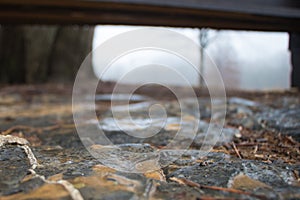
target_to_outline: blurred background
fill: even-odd
[[[288,89],[290,85],[290,73],[291,69],[290,56],[288,48],[289,34],[282,32],[266,32],[221,30],[189,28],[167,28],[170,30],[175,31],[191,39],[200,46],[204,47],[205,54],[204,63],[201,63],[201,53],[200,47],[198,53],[190,52],[199,68],[203,68],[204,79],[209,80],[214,78],[210,70],[214,63],[221,72],[226,88],[231,89],[260,90]],[[188,79],[193,86],[200,86],[198,74],[186,63],[179,59],[174,59],[172,55],[168,55],[161,52],[141,52],[143,53],[132,55],[128,55],[123,58],[112,66],[109,71],[101,75],[100,71],[104,66],[101,65],[101,57],[93,56],[93,65],[96,75],[104,81],[117,81],[123,75],[131,71],[137,63],[136,59],[146,59],[150,63],[157,60],[159,57],[160,62],[165,63],[177,70]],[[126,26],[96,26],[94,35],[93,46],[94,49],[108,40],[121,33],[144,27]],[[144,80],[157,78],[157,72],[147,72],[137,74],[133,80],[127,81],[127,83],[140,83]],[[168,76],[161,77],[160,81],[166,84],[177,85],[186,84],[179,80],[178,81],[168,73]],[[189,50],[189,44],[185,43],[181,43],[177,41],[178,48]],[[164,38],[162,35],[161,40],[168,40],[172,41],[172,37]]]
[[[117,35],[129,31],[145,27],[142,26],[119,26],[115,25],[81,26],[30,25],[12,26],[0,26],[0,83],[40,83],[52,81],[64,83],[73,81],[77,71],[86,56],[104,42]],[[291,71],[290,54],[288,48],[289,34],[284,32],[264,32],[223,30],[188,28],[165,28],[179,33],[189,38],[199,46],[199,52],[190,52],[198,68],[203,72],[205,80],[214,80],[213,76],[210,71],[212,65],[216,65],[221,72],[225,85],[228,89],[263,90],[289,89],[290,85],[290,75]],[[94,69],[89,72],[96,75],[103,81],[117,81],[123,75],[135,68],[139,63],[139,59],[150,63],[154,61],[162,62],[175,69],[189,80],[193,86],[201,85],[198,75],[195,71],[183,61],[165,53],[148,51],[128,55],[117,61],[105,74],[99,75],[104,66],[101,63],[101,56],[94,56],[91,61]],[[148,79],[159,79],[156,71],[145,71],[139,70],[139,74],[133,75],[131,80],[124,83],[132,84],[140,83]],[[166,84],[182,86],[183,82],[166,73],[160,80]],[[189,53],[189,47],[186,43],[177,41],[178,48],[185,49]],[[173,42],[171,37],[166,38],[162,36],[160,40]],[[202,63],[201,52],[200,43],[204,51]]]

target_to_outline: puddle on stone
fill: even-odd
[[[152,171],[160,169],[160,164],[158,163],[159,159],[159,152],[155,148],[148,144],[122,144],[120,145],[107,146],[97,145],[91,145],[90,149],[93,155],[97,158],[105,165],[120,171],[123,171],[133,173],[144,173],[148,171]]]
[[[177,117],[168,117],[167,119],[159,118],[130,118],[132,119],[124,118],[119,119],[115,118],[105,118],[100,121],[100,127],[105,131],[125,131],[123,132],[130,131],[138,131],[153,127],[161,127],[162,123],[164,124],[163,128],[167,131],[177,131],[182,128],[186,128],[190,129],[194,127],[195,125],[195,119],[191,117],[190,119],[186,117],[181,122],[181,119]]]
[[[142,95],[134,94],[99,94],[95,95],[95,101],[129,101],[127,100],[135,102],[144,101],[150,100],[150,98],[146,96]]]
[[[228,104],[233,104],[249,107],[257,107],[261,106],[261,104],[254,101],[242,98],[237,97],[233,97],[228,99]]]
[[[127,105],[114,105],[113,110],[116,112],[125,112],[129,111],[130,112],[139,112],[144,111],[149,109],[149,107],[153,104],[150,102],[142,102],[140,103],[135,103]]]

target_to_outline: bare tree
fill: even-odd
[[[226,88],[231,89],[238,88],[240,84],[240,72],[238,67],[238,63],[236,55],[237,55],[232,45],[227,41],[224,41],[218,46],[217,51],[213,59],[220,72],[224,82]]]
[[[210,43],[214,41],[217,37],[218,34],[214,35],[215,36],[210,36],[209,33],[210,30],[207,28],[204,28],[200,29],[199,41],[200,43],[200,71],[199,84],[201,88],[204,84],[204,78],[205,60],[205,56],[204,52]]]

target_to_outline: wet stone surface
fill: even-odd
[[[285,134],[293,136],[296,140],[300,141],[300,120],[299,122],[300,116],[300,106],[294,106],[290,108],[276,109],[275,109],[270,112],[266,113],[262,113],[259,117],[260,121],[264,127],[271,129],[273,129],[282,133]]]
[[[30,165],[27,159],[23,149],[20,148],[13,145],[9,145],[4,147],[0,147],[0,160],[1,164],[0,177],[0,194],[8,195],[8,194],[21,191],[18,187],[20,179],[21,179],[28,173],[27,171],[30,167]]]
[[[298,93],[252,94],[243,98],[234,96],[228,98],[225,125],[221,135],[212,128],[210,137],[206,137],[211,115],[210,99],[204,96],[198,99],[201,116],[195,137],[190,138],[196,111],[192,109],[194,101],[186,99],[182,111],[184,115],[180,122],[180,110],[176,101],[158,101],[165,107],[168,117],[162,125],[160,115],[152,115],[154,120],[150,121],[149,113],[144,111],[154,100],[145,96],[137,96],[131,107],[131,116],[140,126],[132,125],[124,112],[124,107],[120,106],[116,110],[118,120],[123,126],[122,131],[112,120],[112,113],[107,106],[108,95],[98,96],[97,105],[102,109],[98,111],[100,125],[102,125],[106,136],[118,146],[103,146],[97,143],[88,147],[98,152],[98,159],[94,158],[81,142],[72,120],[71,98],[63,93],[34,93],[31,88],[31,94],[12,92],[4,93],[0,99],[0,200],[22,199],[185,199],[300,199],[300,149],[299,138],[300,110]],[[191,143],[190,148],[186,150],[175,149],[171,151],[163,148],[170,143],[181,128],[187,137],[178,137],[182,144]],[[112,162],[123,159],[124,168],[133,168],[137,171],[144,168],[149,168],[148,172],[128,173],[105,166],[108,162]],[[126,130],[142,134],[156,130],[160,128],[158,134],[145,138],[139,138],[126,134]],[[202,147],[211,141],[217,142],[209,153],[202,151]],[[39,164],[35,167],[31,153],[25,151],[27,144]],[[221,115],[216,114],[212,126],[219,126]],[[4,135],[12,136],[9,141]],[[152,129],[146,128],[152,123]],[[25,140],[14,140],[21,137]],[[119,96],[120,102],[124,96]],[[214,135],[219,139],[215,141]]]
[[[227,156],[223,155],[219,153],[210,153],[203,162],[196,164],[192,166],[182,168],[168,175],[168,178],[173,177],[183,178],[183,177],[204,185],[212,185],[222,187],[226,187],[230,186],[231,180],[237,175],[241,173],[248,176],[253,179],[258,180],[272,187],[274,190],[279,189],[282,187],[287,187],[288,185],[297,184],[297,180],[295,178],[294,173],[298,172],[299,174],[300,166],[278,164],[274,163],[270,164],[249,160],[243,160],[231,158]]]

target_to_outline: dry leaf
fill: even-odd
[[[257,180],[252,179],[246,175],[242,174],[240,174],[234,177],[230,184],[231,188],[237,189],[240,190],[252,191],[258,188],[266,188],[271,189],[271,187],[262,182],[261,182]]]

